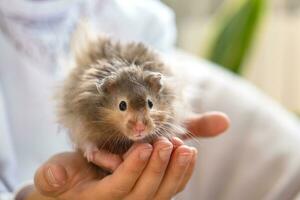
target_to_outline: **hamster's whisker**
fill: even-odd
[[[97,148],[102,149],[103,149],[104,146],[112,139],[113,135],[108,136],[110,137],[105,138],[105,140],[101,145],[101,146]]]
[[[169,139],[171,138],[169,137],[171,134],[169,131],[161,127],[159,131],[161,137],[162,136],[167,137]]]
[[[179,133],[183,133],[191,137],[189,138],[191,139],[198,144],[200,144],[200,143],[190,131],[180,126],[167,122],[163,122],[162,124],[164,127],[165,128],[170,128],[174,129],[175,133],[176,132],[178,133],[174,135],[178,135]],[[171,131],[173,130],[169,130]],[[167,132],[169,132],[168,130]],[[174,132],[170,132],[172,133]]]
[[[165,128],[166,127],[161,126],[159,127],[158,127],[156,131],[157,135],[162,136],[164,136],[168,138],[169,139],[170,139],[169,136],[172,135],[172,132]]]
[[[97,121],[91,121],[88,123],[93,124],[109,125],[110,123],[110,122],[103,120],[104,121],[100,120],[95,120]]]
[[[193,140],[195,142],[199,145],[201,145],[199,141],[195,138],[194,133],[193,135],[190,131],[186,130],[185,133],[185,134],[189,136],[189,139]]]
[[[168,111],[166,111],[156,110],[154,114],[153,112],[153,115],[164,114],[168,115],[172,114]]]
[[[155,63],[154,61],[147,61],[145,62],[140,66],[144,68],[145,67],[149,65],[151,65]]]
[[[166,121],[164,122],[162,122],[162,124],[167,125],[173,128],[177,128],[177,129],[181,130],[184,128],[179,125]]]

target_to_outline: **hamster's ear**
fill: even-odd
[[[97,83],[96,84],[97,89],[99,92],[100,93],[109,93],[113,91],[116,87],[116,82],[114,78],[112,77],[107,77],[101,80]]]
[[[148,85],[149,85],[152,90],[156,92],[160,92],[162,90],[163,86],[163,75],[161,73],[155,72],[146,72],[144,79]]]

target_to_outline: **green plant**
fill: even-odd
[[[243,62],[250,48],[260,21],[261,21],[263,10],[264,10],[265,0],[237,0],[233,1],[230,1],[226,10],[219,17],[219,24],[217,25],[217,29],[209,48],[207,58],[212,61],[236,73],[240,73],[241,71]]]

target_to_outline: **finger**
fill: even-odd
[[[67,191],[71,188],[71,185],[76,183],[76,175],[80,179],[80,178],[77,174],[85,169],[89,169],[89,164],[85,160],[78,152],[70,152],[58,154],[49,159],[46,163],[41,166],[37,171],[34,178],[35,185],[39,192],[47,196],[55,197]],[[89,173],[89,175],[94,176],[98,176],[96,172],[94,173]]]
[[[134,199],[146,199],[144,198],[151,199],[155,195],[158,188],[164,175],[166,169],[173,149],[173,146],[171,142],[164,138],[163,138],[161,139],[160,139],[154,143],[154,150],[149,162],[146,168],[136,184],[131,194],[133,200]]]
[[[37,171],[34,179],[35,185],[38,191],[43,194],[48,196],[52,196],[54,197],[66,191],[67,189],[68,188],[64,187],[67,180],[67,173],[64,167],[60,165],[54,164],[47,164],[44,166],[40,167]]]
[[[115,171],[115,170],[121,163],[122,162],[122,158],[118,155],[107,152],[102,150],[99,150],[95,152],[93,162],[96,165],[111,172]]]
[[[139,144],[127,157],[124,161],[115,171],[112,175],[108,176],[101,181],[98,186],[100,194],[103,195],[103,193],[107,194],[108,196],[112,195],[112,199],[121,199],[131,191],[144,169],[147,164],[150,157],[153,149],[150,144]],[[107,188],[104,192],[102,188]]]
[[[123,160],[124,160],[130,155],[132,151],[136,149],[139,145],[138,143],[134,143],[126,153],[122,155],[124,156],[122,156]]]
[[[230,122],[229,118],[224,113],[218,112],[209,112],[202,115],[196,115],[186,120],[185,125],[188,131],[195,137],[210,137],[218,135],[228,129]],[[183,138],[185,139],[191,137],[191,135],[185,135]]]
[[[194,148],[192,148],[193,152],[193,156],[191,162],[190,162],[185,174],[178,188],[177,189],[176,194],[183,191],[185,187],[190,179],[194,171],[195,165],[196,165],[197,155],[198,153],[196,149]]]
[[[188,168],[193,156],[193,150],[185,145],[181,145],[183,146],[178,147],[173,154],[169,165],[167,169],[166,173],[157,193],[155,199],[171,199],[176,193],[181,183],[181,182],[185,176]]]
[[[176,137],[172,137],[170,141],[172,142],[173,146],[174,149],[184,144],[182,140],[180,138]]]

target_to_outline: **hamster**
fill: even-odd
[[[122,154],[126,152],[134,142],[150,142],[159,136],[164,136],[169,138],[176,133],[183,131],[182,121],[177,114],[176,101],[180,100],[173,84],[174,80],[171,70],[162,60],[158,54],[144,44],[135,42],[123,43],[113,40],[109,37],[103,36],[98,36],[95,40],[87,42],[86,47],[77,53],[75,60],[74,67],[68,76],[64,81],[58,96],[59,106],[58,113],[59,123],[68,130],[70,137],[76,148],[83,152],[88,161],[93,161],[93,154],[100,149],[117,154]]]

